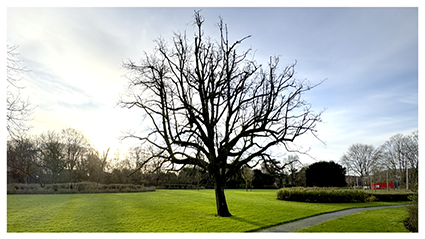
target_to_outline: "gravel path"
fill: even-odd
[[[392,206],[383,206],[363,208],[358,208],[348,209],[340,211],[323,214],[303,219],[296,221],[283,224],[269,228],[256,231],[259,232],[293,232],[319,224],[336,218],[360,212],[367,210],[379,209],[384,208],[401,207],[407,205],[396,205]]]

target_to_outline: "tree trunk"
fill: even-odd
[[[228,208],[224,192],[224,180],[221,180],[220,176],[216,176],[215,181],[215,190],[216,202],[217,212],[217,216],[224,217],[228,217],[232,216],[229,211]]]

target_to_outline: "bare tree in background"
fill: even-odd
[[[252,191],[252,182],[254,178],[254,171],[246,165],[245,165],[243,166],[242,167],[241,175],[245,182],[245,187],[246,191],[248,191],[248,185],[250,185],[249,187]]]
[[[408,135],[397,134],[390,137],[380,148],[381,151],[380,164],[385,168],[391,172],[392,176],[395,176],[401,183],[405,183],[413,186],[413,187],[417,187],[418,181],[418,131],[414,131],[412,134]]]
[[[39,177],[40,173],[40,167],[36,164],[38,163],[37,156],[37,149],[36,144],[33,139],[27,138],[23,138],[19,140],[7,140],[7,172],[12,174],[15,178],[19,178],[24,179],[25,184],[32,181],[40,183],[41,186],[44,187],[45,183],[42,178]]]
[[[14,46],[7,45],[7,111],[6,115],[7,121],[7,128],[8,136],[13,139],[18,139],[23,137],[26,132],[30,129],[28,122],[32,119],[31,117],[34,107],[32,107],[28,99],[26,100],[22,99],[20,92],[24,87],[19,84],[22,78],[21,75],[27,70],[22,65],[21,59],[20,61],[17,55],[19,55],[16,51],[18,47]]]
[[[298,172],[302,169],[303,165],[299,159],[299,156],[295,154],[293,155],[288,155],[285,159],[285,163],[288,176],[289,176],[291,186],[292,185],[296,185],[297,175]]]
[[[282,146],[288,151],[296,138],[307,133],[315,134],[316,123],[321,121],[321,113],[314,114],[309,104],[302,99],[302,94],[316,86],[302,80],[294,79],[294,64],[278,69],[279,57],[272,57],[265,68],[248,58],[250,50],[240,53],[236,50],[249,35],[233,43],[229,42],[227,27],[221,19],[218,24],[220,39],[216,40],[204,36],[203,28],[204,18],[196,11],[193,22],[197,30],[193,42],[189,42],[185,34],[176,33],[173,38],[172,47],[168,47],[164,39],[159,39],[153,55],[145,54],[139,65],[131,60],[124,63],[123,67],[128,70],[128,91],[120,99],[119,105],[126,108],[139,108],[144,112],[152,127],[144,133],[130,133],[126,136],[141,140],[141,144],[150,144],[157,149],[144,162],[156,159],[166,162],[170,168],[178,170],[186,165],[194,165],[208,172],[214,181],[217,216],[231,216],[226,202],[224,190],[226,181],[233,175],[239,172],[242,166],[249,163],[253,164],[274,159],[270,149],[276,146]]]
[[[375,149],[372,145],[360,144],[352,144],[349,148],[347,153],[342,156],[340,163],[347,168],[347,174],[353,173],[361,178],[362,181],[365,176],[370,176],[373,169],[378,164],[378,160],[380,156],[380,152],[379,149]]]
[[[82,132],[73,128],[63,128],[60,134],[62,138],[61,141],[63,142],[64,146],[65,163],[65,167],[68,171],[69,177],[69,182],[74,183],[76,179],[76,172],[75,172],[77,168],[81,168],[82,164],[86,164],[84,155],[92,148],[90,141],[86,138]]]
[[[264,173],[269,174],[275,177],[278,188],[290,183],[295,185],[296,176],[296,172],[303,166],[299,159],[298,155],[294,154],[290,154],[281,161],[276,159],[272,159],[262,162],[261,167],[261,171]]]
[[[414,189],[418,187],[418,169],[419,153],[418,130],[416,130],[409,135],[405,136],[405,148],[404,152],[405,156],[409,162],[409,166],[408,167],[410,171],[409,174],[409,183],[410,181]]]
[[[104,171],[107,163],[108,156],[110,149],[109,147],[108,149],[101,154],[100,152],[93,148],[92,148],[86,153],[87,167],[87,172],[90,180],[96,182],[98,186],[100,184],[99,183],[102,179],[104,177],[105,173]]]
[[[39,135],[36,140],[39,161],[39,165],[43,167],[50,175],[53,183],[56,183],[60,175],[65,168],[66,164],[66,156],[64,150],[65,146],[61,140],[61,135],[55,131],[49,131]]]

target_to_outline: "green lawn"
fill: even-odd
[[[358,213],[339,218],[337,218],[321,224],[299,231],[301,232],[411,232],[405,228],[404,224],[404,220],[408,217],[408,213],[405,207],[397,208],[380,209],[365,211]]]
[[[216,217],[214,190],[158,190],[154,192],[132,193],[88,194],[31,195],[7,195],[7,232],[14,232],[236,232],[251,231],[279,224],[322,213],[357,207],[401,204],[395,203],[378,202],[368,203],[308,203],[281,201],[276,199],[276,190],[256,190],[249,192],[242,190],[226,190],[227,201],[232,217],[226,218]]]

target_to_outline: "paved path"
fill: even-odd
[[[296,221],[283,224],[269,228],[263,229],[256,232],[293,232],[319,224],[336,218],[360,212],[367,210],[379,209],[384,208],[389,208],[407,206],[405,205],[396,205],[392,206],[383,206],[363,208],[358,208],[348,209],[340,211],[323,214],[303,219]]]

